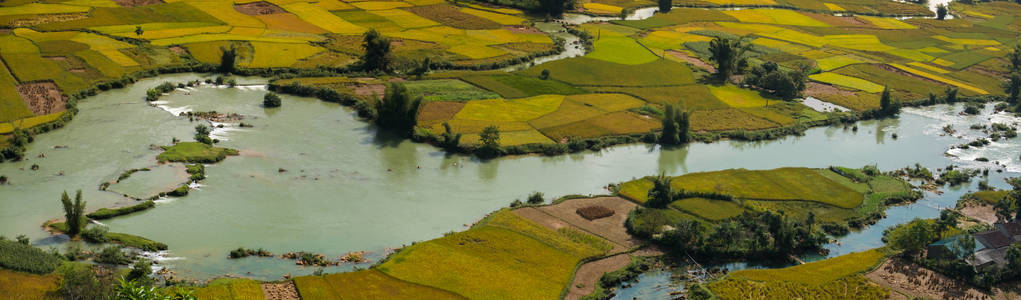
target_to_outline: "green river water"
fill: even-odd
[[[960,144],[980,135],[967,129],[967,123],[1016,122],[1012,117],[987,114],[976,117],[960,117],[954,107],[944,106],[908,110],[898,119],[859,122],[857,132],[841,127],[814,128],[802,136],[762,142],[723,141],[665,150],[651,145],[624,145],[605,150],[553,157],[529,156],[482,161],[466,156],[448,156],[436,148],[380,134],[345,107],[309,98],[283,96],[282,108],[262,109],[263,79],[245,78],[240,82],[257,85],[238,88],[201,87],[191,91],[177,91],[161,99],[162,109],[144,102],[144,91],[164,81],[179,82],[201,78],[198,74],[179,74],[144,80],[121,90],[109,91],[81,102],[79,115],[65,128],[37,136],[26,152],[28,161],[0,164],[0,175],[8,176],[12,184],[0,187],[0,234],[10,237],[20,234],[30,235],[36,245],[62,247],[66,237],[51,237],[39,227],[44,221],[60,217],[59,192],[82,189],[90,210],[135,203],[119,194],[147,194],[185,181],[178,169],[165,166],[139,173],[100,192],[99,183],[116,180],[123,170],[156,166],[157,145],[169,145],[173,137],[191,141],[196,123],[170,113],[186,110],[242,113],[253,128],[238,128],[229,124],[213,133],[222,146],[239,149],[243,154],[206,167],[207,179],[187,197],[158,200],[153,210],[103,221],[111,231],[135,234],[168,244],[171,250],[155,256],[161,265],[173,269],[179,277],[203,279],[229,274],[276,281],[284,274],[310,274],[314,269],[295,266],[292,261],[270,258],[226,259],[229,250],[239,247],[264,248],[272,252],[307,251],[319,252],[335,258],[350,251],[370,251],[369,258],[377,261],[388,249],[437,237],[448,231],[459,230],[490,212],[538,190],[552,196],[571,194],[606,194],[605,185],[663,172],[670,175],[731,168],[765,169],[789,166],[825,167],[832,165],[860,166],[874,163],[886,171],[919,162],[931,169],[953,163],[979,167],[994,167],[993,163],[974,163],[946,156],[949,145]],[[889,218],[865,231],[843,238],[844,244],[829,246],[835,255],[877,246],[882,228],[916,217],[932,217],[969,188],[961,187],[942,195],[930,195],[915,205],[891,209]],[[985,149],[953,154],[966,158],[984,156],[1007,164],[1008,173],[993,173],[989,182],[1003,188],[1003,176],[1018,176],[1020,148],[1015,140],[993,144]],[[940,127],[949,122],[969,137],[940,136]],[[327,268],[328,272],[347,270],[353,265]],[[39,171],[30,171],[32,163],[40,166]]]

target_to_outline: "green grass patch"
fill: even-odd
[[[628,94],[640,98],[649,102],[662,105],[671,104],[681,107],[686,110],[704,110],[721,109],[730,108],[727,104],[721,101],[712,94],[708,85],[694,85],[675,86],[659,87],[594,87],[591,89],[603,92],[618,92]]]
[[[594,42],[594,50],[585,57],[616,63],[628,65],[637,65],[652,62],[660,58],[635,40],[628,37],[604,36]]]
[[[675,201],[669,205],[672,208],[680,210],[703,218],[712,221],[716,221],[728,219],[742,214],[746,211],[742,206],[732,201],[706,199],[704,198],[688,198]]]
[[[143,237],[129,234],[112,232],[108,232],[104,235],[112,241],[128,247],[132,247],[148,251],[156,251],[165,250],[169,247],[167,245],[159,242],[153,241]]]
[[[960,70],[982,62],[993,57],[988,55],[980,53],[974,50],[965,51],[957,52],[942,56],[939,58],[941,59],[953,62],[954,64],[948,67]]]
[[[172,146],[164,146],[163,148],[165,151],[157,156],[157,160],[161,162],[176,162],[199,163],[215,163],[221,161],[230,155],[238,155],[238,151],[234,149],[215,147],[197,142],[182,142]]]
[[[508,75],[482,75],[478,76],[465,76],[461,79],[483,88],[497,93],[505,98],[519,98],[535,96],[547,94],[554,94],[567,95],[584,93],[587,91],[572,86],[556,80],[544,80],[534,76]]]
[[[878,93],[883,91],[884,86],[862,79],[856,77],[852,77],[829,72],[823,72],[825,73],[814,74],[809,76],[810,79],[821,82],[860,90],[871,93]]]
[[[8,240],[0,240],[0,268],[37,274],[46,274],[50,273],[60,265],[61,259],[41,249],[28,245],[22,244],[16,241]]]
[[[443,290],[400,280],[374,269],[332,274],[320,276],[306,276],[294,278],[294,282],[302,299],[409,299],[413,298],[428,299],[463,299],[465,297]]]
[[[998,191],[979,191],[968,194],[963,198],[968,198],[973,199],[983,204],[991,205],[995,205],[1000,201],[1004,199],[1009,195],[1010,191],[1004,190]]]
[[[521,71],[519,73],[535,77],[539,76],[542,70],[546,69],[550,71],[550,78],[576,85],[607,86],[630,86],[681,85],[694,83],[695,79],[690,69],[685,65],[667,60],[661,59],[649,63],[636,65],[625,65],[584,57],[556,61],[543,64],[541,66]],[[621,76],[625,73],[629,76]]]
[[[819,285],[834,281],[842,277],[867,271],[871,269],[883,261],[887,255],[883,250],[874,249],[866,251],[848,254],[820,261],[779,269],[749,269],[733,272],[729,276],[735,278],[757,281],[781,280],[811,285]]]
[[[86,217],[97,220],[107,219],[149,209],[154,207],[155,205],[152,200],[148,200],[136,205],[112,209],[102,208],[92,213],[87,214]]]
[[[259,282],[251,279],[235,278],[222,278],[213,280],[206,285],[195,289],[193,295],[199,299],[265,299]]]
[[[411,81],[403,82],[409,91],[416,95],[422,96],[424,101],[464,101],[482,99],[490,99],[499,98],[500,95],[477,87],[460,80],[452,79],[438,79],[434,80],[429,80]]]

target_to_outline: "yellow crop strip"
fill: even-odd
[[[582,6],[588,11],[595,13],[602,14],[618,14],[622,11],[621,7],[610,5],[598,3],[584,3]]]
[[[933,66],[920,62],[911,62],[907,64],[916,67],[918,67],[931,71],[942,74],[946,74],[951,72],[950,71],[937,67]]]
[[[809,76],[810,79],[817,81],[856,89],[871,93],[878,93],[883,91],[884,86],[862,79],[829,72],[823,72],[825,73],[814,74]]]
[[[932,37],[932,38],[955,44],[964,45],[990,46],[1001,45],[998,41],[993,40],[977,39],[952,38],[941,35],[937,35]]]
[[[305,21],[320,27],[333,33],[346,34],[360,34],[368,30],[363,27],[355,25],[319,7],[308,3],[292,3],[284,6],[285,9],[294,14]]]
[[[519,25],[523,24],[526,20],[520,17],[514,15],[510,15],[492,12],[469,8],[462,8],[460,11],[464,13],[487,19],[502,25]]]
[[[856,16],[871,23],[877,27],[884,29],[917,29],[917,27],[913,25],[909,24],[893,18],[885,17],[860,16]]]
[[[455,115],[455,119],[505,121],[528,121],[556,111],[566,96],[560,95],[543,95],[527,98],[509,100],[499,99],[471,101],[459,112]]]
[[[915,75],[944,83],[975,92],[984,95],[989,94],[987,91],[958,81],[912,68],[899,64],[895,64],[891,63],[889,65]]]

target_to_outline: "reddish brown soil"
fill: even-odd
[[[266,300],[296,300],[301,299],[298,294],[296,289],[292,281],[288,281],[280,283],[265,283],[261,284],[262,289]]]
[[[237,4],[234,5],[234,9],[242,13],[249,15],[266,15],[278,13],[285,13],[287,12],[280,7],[268,2],[251,2],[253,3]]]
[[[866,274],[867,278],[896,292],[911,297],[916,297],[930,299],[1006,299],[1002,295],[990,296],[966,284],[920,266],[895,259],[890,259],[875,270]],[[897,293],[891,293],[892,297]]]
[[[187,51],[185,48],[178,46],[173,46],[169,48],[169,50],[178,55],[182,55],[187,53]]]
[[[423,107],[418,117],[420,122],[427,123],[434,123],[430,121],[437,121],[448,120],[452,118],[465,106],[465,102],[427,102]]]
[[[508,30],[509,31],[516,33],[531,34],[543,34],[542,32],[535,28],[522,25],[518,26],[505,26],[504,28]]]
[[[971,202],[967,202],[964,206],[960,211],[963,215],[975,219],[988,224],[992,224],[997,221],[997,217],[995,211],[992,206],[988,205],[981,205]]]
[[[809,96],[813,96],[817,97],[827,95],[854,96],[854,92],[840,89],[831,85],[814,82],[807,82],[806,85],[805,95]]]
[[[691,57],[684,53],[672,50],[668,50],[667,53],[670,55],[680,59],[688,63],[705,70],[711,73],[715,73],[716,71],[715,67],[697,58]]]
[[[594,290],[599,278],[605,273],[624,268],[631,262],[631,256],[627,254],[621,254],[609,257],[586,263],[579,267],[575,275],[574,280],[571,284],[569,291],[565,298],[567,300],[579,299],[584,296],[592,293]]]
[[[361,96],[371,96],[375,95],[377,99],[381,99],[384,95],[385,91],[385,85],[381,84],[371,84],[355,83],[353,84],[347,85],[348,88],[354,91],[355,94]]]
[[[61,95],[61,90],[51,81],[46,82],[28,83],[18,85],[18,91],[24,102],[35,115],[44,115],[64,111],[67,102],[65,97]]]
[[[601,197],[599,198],[591,198],[567,200],[556,205],[540,207],[539,209],[548,214],[606,239],[617,244],[630,248],[638,244],[638,241],[626,232],[625,223],[628,213],[638,205],[619,197]],[[614,215],[608,217],[590,221],[583,218],[576,213],[577,209],[595,205],[603,206],[613,211]]]
[[[160,4],[165,3],[161,0],[112,0],[116,3],[122,6],[127,7],[144,6],[149,5]]]

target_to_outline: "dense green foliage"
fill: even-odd
[[[662,134],[660,138],[660,143],[666,145],[676,145],[686,143],[690,138],[690,114],[687,112],[675,107],[671,104],[667,104],[665,109],[664,116],[662,120]]]
[[[417,122],[417,118],[423,97],[412,95],[405,85],[398,83],[390,83],[386,90],[384,98],[376,103],[376,109],[378,116],[375,123],[380,127],[397,131],[403,134],[410,134]]]
[[[371,29],[363,34],[363,38],[362,47],[365,51],[360,62],[363,70],[368,71],[388,72],[392,61],[391,46],[391,42],[389,38],[382,35],[374,29]]]
[[[221,53],[219,69],[221,73],[227,74],[234,73],[239,54],[238,49],[233,43],[229,48],[225,47],[221,47]]]
[[[51,272],[61,263],[61,259],[57,256],[53,255],[33,246],[0,237],[0,267],[13,270],[37,274],[46,274]]]
[[[269,108],[281,107],[281,99],[278,94],[271,92],[269,92],[264,95],[263,106]]]
[[[720,36],[716,36],[710,42],[708,50],[710,54],[710,60],[716,64],[716,74],[717,80],[726,81],[730,75],[741,73],[741,71],[747,63],[743,53],[750,47],[739,40],[734,40]]]
[[[791,100],[799,96],[806,89],[806,84],[808,68],[803,66],[792,70],[782,70],[779,65],[773,62],[767,62],[752,68],[744,78],[743,82],[749,85],[756,86],[768,92],[785,100]]]
[[[98,220],[107,219],[140,211],[152,208],[155,206],[154,202],[152,200],[148,200],[136,205],[128,206],[114,209],[102,208],[94,212],[90,213],[86,215],[88,218]]]
[[[172,146],[164,146],[163,148],[165,151],[157,156],[157,160],[161,162],[176,162],[199,163],[214,163],[224,160],[227,156],[238,155],[238,151],[233,149],[214,147],[203,143],[195,142],[181,142]]]
[[[84,213],[86,202],[82,200],[82,195],[81,190],[78,190],[75,197],[75,201],[73,203],[65,190],[61,196],[61,201],[66,221],[67,229],[66,234],[72,237],[78,235],[85,226],[87,221],[85,218]]]

